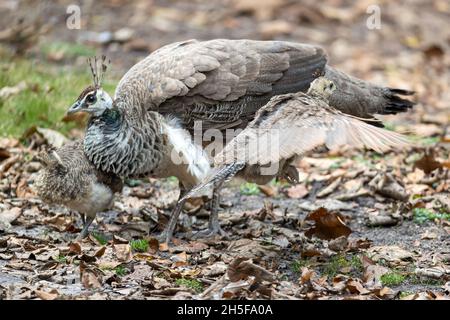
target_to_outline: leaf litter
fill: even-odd
[[[283,0],[269,1],[263,5],[252,0],[243,0],[224,5],[212,0],[211,7],[221,14],[212,18],[194,4],[188,7],[197,18],[195,26],[185,23],[186,7],[179,3],[171,4],[171,14],[163,14],[165,7],[157,3],[151,14],[154,19],[139,18],[141,12],[133,12],[134,18],[143,21],[134,25],[134,34],[149,35],[148,39],[123,39],[124,43],[102,44],[106,50],[120,51],[117,68],[123,68],[163,44],[180,40],[175,35],[185,38],[199,38],[198,26],[226,38],[230,30],[239,38],[288,38],[298,33],[297,41],[326,45],[335,66],[349,73],[395,87],[408,87],[417,91],[417,105],[412,113],[383,117],[384,122],[400,131],[409,131],[417,135],[417,147],[407,151],[396,151],[383,155],[346,149],[313,152],[298,162],[299,184],[290,187],[282,182],[260,187],[245,194],[233,182],[226,185],[220,217],[222,228],[228,232],[230,239],[192,240],[191,235],[207,223],[204,207],[207,199],[192,200],[180,218],[173,245],[169,246],[158,242],[155,237],[164,227],[177,196],[176,185],[169,180],[145,179],[141,184],[126,186],[111,211],[99,214],[89,237],[80,242],[73,242],[81,227],[79,216],[64,208],[48,206],[35,197],[32,186],[40,165],[33,157],[48,143],[60,145],[67,140],[56,130],[32,126],[19,141],[12,138],[0,138],[0,299],[124,299],[177,299],[181,298],[214,299],[449,299],[450,225],[448,221],[450,180],[449,175],[448,79],[447,29],[436,27],[435,23],[441,23],[439,11],[448,9],[422,8],[420,3],[410,3],[408,8],[389,2],[384,12],[408,12],[414,16],[418,12],[435,17],[420,25],[422,35],[420,39],[410,35],[408,17],[383,21],[387,36],[382,41],[405,53],[400,55],[382,51],[391,46],[379,46],[381,39],[375,33],[362,49],[359,42],[345,36],[356,31],[348,21],[366,21],[365,7],[361,5],[335,6],[329,0],[319,6],[313,2],[301,4]],[[7,101],[32,88],[32,84],[15,83],[0,89],[2,98]],[[127,21],[130,8],[105,18]],[[133,250],[132,241],[145,241],[148,245],[141,250]],[[155,29],[151,21],[160,21],[166,30]],[[242,29],[248,18],[256,23]],[[64,61],[64,55],[53,60]]]

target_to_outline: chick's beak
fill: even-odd
[[[83,106],[81,102],[79,101],[77,101],[68,109],[67,114],[71,114],[81,111]]]

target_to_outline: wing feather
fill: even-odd
[[[259,164],[264,165],[288,159],[294,156],[299,156],[321,145],[325,145],[330,149],[335,149],[347,145],[358,148],[366,147],[381,153],[392,149],[405,147],[410,144],[405,136],[400,134],[370,125],[357,118],[342,113],[330,107],[325,107],[320,99],[314,105],[314,100],[300,93],[296,95],[290,95],[288,101],[278,98],[274,100],[276,104],[280,104],[277,109],[270,103],[261,109],[257,117],[249,126],[233,139],[214,159],[216,166],[234,163],[245,163],[249,165]],[[258,118],[265,116],[264,121]],[[268,110],[269,116],[263,112]],[[309,103],[304,103],[306,98]]]

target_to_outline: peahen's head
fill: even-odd
[[[69,114],[80,112],[87,112],[99,117],[107,110],[112,108],[113,104],[113,100],[107,92],[102,89],[101,85],[107,66],[105,62],[106,58],[107,57],[103,56],[101,61],[95,57],[94,60],[88,58],[88,62],[92,73],[94,84],[89,86],[82,91],[75,103],[71,106],[67,112]]]
[[[331,95],[336,89],[336,87],[334,83],[330,80],[324,77],[319,77],[314,80],[311,84],[309,88],[307,93],[308,95],[312,95],[321,96],[325,98],[329,98]]]
[[[106,109],[112,109],[113,101],[109,94],[100,87],[94,86],[89,86],[85,89],[84,89],[76,101],[69,109],[66,113],[70,114],[78,112],[87,112],[97,116],[101,115]]]

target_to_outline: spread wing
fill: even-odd
[[[321,48],[315,46],[278,41],[226,40],[221,39],[202,42],[191,40],[168,45],[156,51],[130,69],[121,80],[116,90],[116,99],[133,100],[125,108],[140,108],[174,116],[180,119],[186,128],[192,129],[195,120],[202,120],[203,129],[234,127],[244,124],[253,119],[255,112],[269,101],[272,96],[290,92],[295,92],[307,89],[312,80],[324,73],[327,60],[325,53]]]
[[[367,123],[356,117],[344,114],[328,105],[323,99],[313,98],[301,93],[276,96],[266,105],[257,112],[253,121],[239,134],[228,143],[223,150],[214,157],[214,168],[202,182],[186,194],[183,199],[191,197],[207,186],[225,181],[229,179],[246,166],[251,165],[266,165],[299,156],[321,145],[325,145],[331,149],[346,145],[359,148],[366,147],[381,152],[394,148],[404,147],[410,144],[406,138],[400,134],[380,128]]]
[[[214,159],[215,165],[220,166],[233,163],[258,164],[263,165],[276,162],[306,153],[321,145],[325,145],[330,149],[335,149],[344,145],[360,148],[366,147],[379,152],[384,152],[390,149],[403,147],[409,144],[406,138],[400,134],[377,127],[364,122],[360,119],[343,113],[329,106],[325,101],[315,98],[311,98],[302,93],[279,96],[273,99],[257,113],[255,119],[220,152]]]

